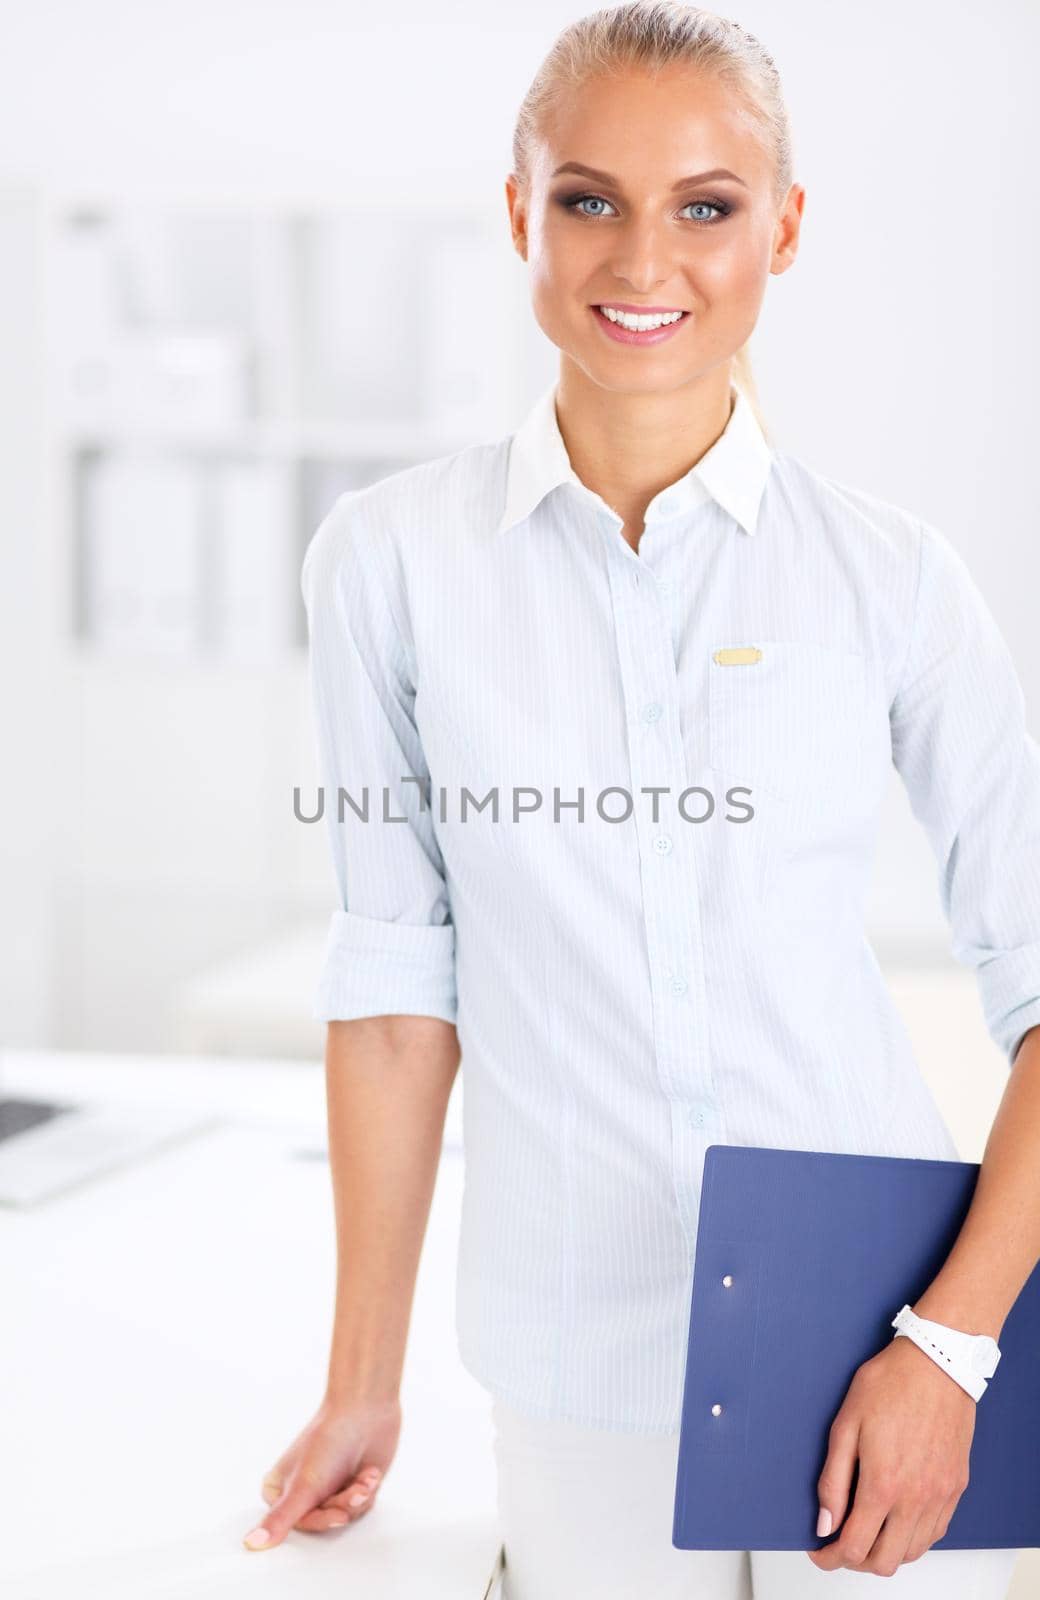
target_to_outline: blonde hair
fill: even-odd
[[[655,72],[674,63],[711,71],[734,88],[774,156],[774,201],[779,210],[793,179],[793,147],[792,134],[778,69],[763,45],[737,22],[677,0],[632,0],[579,18],[562,30],[536,73],[519,110],[512,140],[513,175],[521,189],[529,187],[532,153],[545,113],[557,97],[589,78],[622,72],[633,66]],[[764,432],[765,425],[750,362],[750,339],[733,356],[733,381],[745,393]]]

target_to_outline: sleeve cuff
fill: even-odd
[[[1016,1049],[1024,1033],[1040,1022],[1040,942],[1035,942],[990,958],[977,968],[977,977],[986,1025],[991,1036],[1004,1054],[1010,1067]]]
[[[332,914],[327,940],[324,965],[312,1004],[311,1016],[318,1021],[343,1020],[388,1014],[411,1014],[433,1016],[454,1024],[457,1012],[455,969],[455,931],[452,922],[439,925],[394,923],[339,910]]]

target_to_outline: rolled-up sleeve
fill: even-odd
[[[309,674],[325,820],[340,903],[331,917],[324,960],[313,999],[311,1016],[324,1021],[390,1014],[416,1014],[456,1021],[454,932],[442,860],[428,805],[428,771],[414,717],[415,672],[401,623],[401,604],[392,587],[395,568],[381,529],[368,526],[361,490],[341,495],[308,544],[299,575],[309,632]]]
[[[921,523],[915,608],[905,659],[890,712],[893,756],[913,811],[926,830],[938,862],[942,906],[952,932],[954,959],[975,969],[987,1030],[1011,1065],[1025,1031],[1040,1022],[1040,749],[1027,728],[1023,691],[1007,645],[966,564],[946,538],[930,525]]]

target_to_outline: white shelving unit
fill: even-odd
[[[197,979],[281,939],[290,927],[325,926],[335,893],[324,833],[293,818],[292,788],[317,784],[306,672],[306,624],[298,578],[305,544],[340,491],[510,430],[555,367],[556,353],[533,323],[523,267],[510,247],[505,208],[419,201],[333,205],[188,203],[160,208],[114,196],[48,196],[41,218],[50,513],[46,530],[59,597],[55,650],[69,746],[61,783],[76,799],[65,811],[58,867],[55,1044],[122,1050],[177,1048],[185,1025],[179,999]]]
[[[339,491],[507,430],[525,394],[527,324],[517,297],[523,284],[501,220],[487,208],[359,205],[326,211],[123,207],[67,199],[51,212],[52,304],[50,366],[70,557],[69,636],[96,654],[267,663],[304,644],[305,626],[297,579],[305,542]]]

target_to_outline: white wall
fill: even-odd
[[[942,527],[968,559],[1019,662],[1034,730],[1040,731],[1040,631],[1031,624],[1038,569],[1032,502],[1032,371],[1037,353],[1035,188],[1031,158],[1038,145],[1034,74],[1040,15],[1013,0],[959,18],[936,0],[849,10],[824,0],[789,0],[782,8],[748,3],[737,14],[776,54],[795,122],[797,173],[808,189],[801,259],[771,286],[755,346],[759,385],[777,442],[832,476],[902,502]],[[486,196],[501,205],[514,109],[556,29],[590,7],[531,3],[507,12],[474,2],[431,10],[410,0],[387,13],[339,0],[179,0],[179,4],[45,3],[8,10],[0,72],[0,187],[121,197],[341,199]],[[317,836],[305,842],[247,809],[221,826],[168,783],[193,750],[226,761],[241,784],[308,781],[309,732],[290,750],[264,749],[263,722],[223,730],[189,678],[168,708],[179,742],[133,751],[138,779],[151,779],[168,851],[160,884],[139,878],[130,814],[119,806],[119,727],[92,681],[68,683],[61,711],[72,720],[71,803],[85,808],[54,851],[44,814],[22,804],[4,815],[30,853],[8,849],[0,963],[11,973],[15,933],[28,935],[30,953],[0,1022],[4,1036],[129,1043],[150,1031],[168,978],[275,926],[293,902],[331,905],[332,879]],[[40,785],[40,720],[51,715],[45,680],[23,668],[47,646],[53,596],[53,522],[33,417],[32,275],[3,276],[5,349],[0,467],[4,488],[7,590],[36,596],[7,637],[6,662],[35,718],[10,720],[12,769]],[[946,949],[932,860],[893,776],[870,914],[880,949]],[[43,977],[49,950],[57,949],[56,1010],[48,1008]],[[277,693],[306,710],[299,684],[284,682]]]
[[[56,993],[54,874],[61,851],[61,811],[72,799],[62,788],[70,768],[59,761],[65,722],[58,696],[55,651],[60,595],[52,545],[43,532],[51,523],[43,443],[44,390],[39,353],[41,334],[41,234],[39,204],[32,188],[0,188],[0,476],[0,538],[4,555],[0,599],[0,747],[3,753],[0,798],[0,1037],[5,1044],[30,1044],[48,1035]]]

